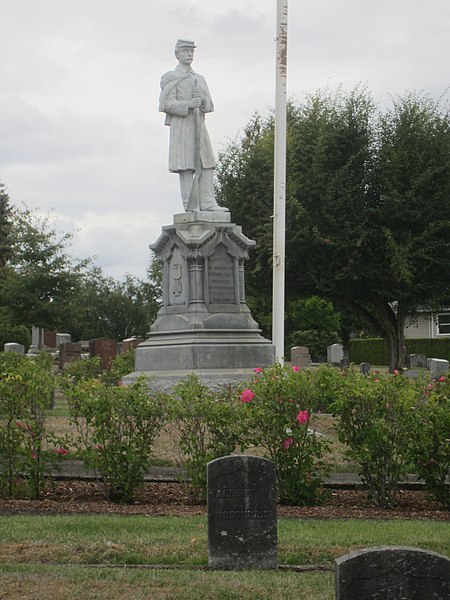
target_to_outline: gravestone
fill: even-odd
[[[327,362],[334,365],[341,365],[341,363],[344,359],[344,348],[342,344],[333,344],[327,347]]]
[[[430,377],[437,380],[438,379],[446,374],[449,368],[449,361],[442,359],[431,358],[429,361]]]
[[[32,355],[37,355],[39,352],[39,346],[41,342],[41,328],[34,326],[32,326],[31,331],[31,344],[28,350],[27,355],[34,356]]]
[[[130,350],[135,349],[140,343],[144,341],[144,339],[140,337],[131,337],[133,338],[128,338],[123,340],[122,343],[122,352],[126,352]]]
[[[361,374],[366,376],[370,374],[371,367],[370,363],[366,362],[362,362],[361,364],[360,362],[360,372]]]
[[[291,365],[296,366],[300,368],[304,368],[309,367],[310,363],[311,363],[311,359],[308,348],[303,346],[298,346],[291,348]]]
[[[411,369],[410,370],[406,370],[403,375],[407,378],[414,379],[418,379],[420,375],[419,372],[419,371]]]
[[[413,548],[391,546],[393,547],[376,547],[355,552],[341,557],[335,561],[336,593],[336,600],[449,600],[450,586],[450,560],[436,553]]]
[[[277,569],[277,530],[276,507],[276,466],[272,461],[252,456],[237,455],[216,459],[207,465],[208,487],[208,563],[211,568],[230,570],[257,569]]]
[[[71,362],[81,359],[81,343],[62,343],[59,348],[59,365],[60,369],[63,369],[65,364]]]
[[[56,347],[58,348],[64,343],[71,343],[72,339],[71,334],[65,333],[57,333],[56,336]]]
[[[24,345],[18,343],[14,343],[12,342],[10,343],[5,343],[4,346],[4,352],[13,352],[19,354],[25,354],[25,349]]]
[[[56,350],[57,346],[57,338],[56,340],[57,332],[55,331],[44,331],[43,338],[43,343],[44,345],[47,349]]]
[[[422,354],[410,354],[409,357],[409,365],[411,369],[423,368],[427,368],[427,359],[426,355]]]
[[[116,357],[117,351],[116,344],[115,340],[107,338],[97,338],[89,341],[89,352],[91,357],[96,356],[100,356],[100,368],[104,370],[108,369],[112,360]]]

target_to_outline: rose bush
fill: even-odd
[[[281,501],[288,504],[307,505],[314,504],[319,501],[321,487],[328,470],[322,459],[327,443],[324,437],[319,436],[309,428],[311,416],[317,401],[317,396],[313,378],[310,372],[277,365],[267,369],[255,369],[255,375],[251,383],[244,389],[237,389],[236,396],[240,399],[243,416],[239,418],[246,423],[248,441],[254,446],[263,450],[265,456],[276,463],[278,488]]]
[[[40,498],[46,486],[51,480],[51,474],[63,454],[57,448],[66,450],[64,441],[46,433],[45,425],[46,415],[54,390],[54,380],[52,374],[52,360],[50,355],[42,353],[32,360],[13,353],[0,353],[0,491],[10,497],[26,497],[34,499]]]
[[[374,504],[381,507],[391,507],[395,502],[400,480],[409,470],[408,450],[412,432],[411,414],[418,394],[418,382],[401,376],[397,372],[392,375],[383,375],[375,373],[369,376],[364,376],[354,371],[350,370],[342,375],[342,384],[337,391],[337,398],[332,406],[334,413],[338,418],[336,427],[340,441],[348,445],[348,456],[358,464],[360,474]]]
[[[111,500],[126,503],[132,501],[135,489],[143,484],[145,474],[149,468],[153,441],[167,420],[167,397],[163,393],[150,391],[144,377],[134,384],[127,386],[111,386],[94,379],[83,380],[67,385],[65,390],[68,401],[71,419],[75,424],[78,431],[78,444],[82,451],[81,455],[87,467],[92,468],[98,472]]]

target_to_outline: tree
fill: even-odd
[[[364,319],[389,345],[391,370],[403,365],[403,330],[405,317],[414,313],[420,306],[446,304],[450,290],[450,251],[448,242],[450,231],[450,134],[448,110],[424,96],[411,94],[395,102],[392,109],[382,114],[366,90],[358,88],[349,93],[319,93],[308,98],[303,105],[289,105],[288,118],[286,269],[286,291],[288,303],[299,296],[318,295]],[[271,292],[271,277],[266,271],[271,268],[272,240],[271,230],[273,121],[254,116],[241,139],[233,142],[221,156],[218,174],[221,203],[229,207],[235,220],[242,225],[245,233],[257,241],[257,249],[249,261],[247,286],[250,297],[261,297],[265,305]]]
[[[21,210],[14,207],[11,211],[10,245],[11,251],[3,270],[3,284],[0,291],[0,306],[9,313],[13,323],[50,329],[58,328],[65,318],[68,300],[77,288],[83,270],[89,262],[88,260],[76,260],[66,251],[72,236],[68,234],[58,234],[51,224],[50,216],[40,217],[27,208]]]
[[[124,275],[123,280],[119,281],[105,275],[100,267],[95,266],[83,273],[78,289],[71,298],[68,307],[65,329],[71,332],[74,339],[89,339],[97,337],[110,337],[117,340],[122,340],[132,336],[145,337],[151,324],[155,318],[159,305],[160,288],[152,279],[149,268],[147,280],[142,280],[129,274]]]
[[[313,361],[318,361],[327,354],[327,346],[339,342],[340,319],[340,315],[334,308],[332,303],[316,296],[303,299],[292,300],[287,308],[289,317],[292,323],[290,328],[291,332],[288,338],[289,347],[297,346],[299,345],[308,347],[311,356]]]
[[[9,204],[9,197],[4,184],[0,182],[0,270],[4,267],[10,255],[10,238],[11,222],[10,220],[11,208]]]

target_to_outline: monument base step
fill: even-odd
[[[140,376],[145,376],[147,380],[149,388],[157,390],[169,391],[175,387],[179,382],[187,379],[190,374],[196,375],[204,384],[213,389],[218,389],[230,385],[236,385],[250,380],[254,374],[253,369],[182,369],[178,370],[158,371],[136,371],[123,377],[122,381],[126,386],[135,383]]]

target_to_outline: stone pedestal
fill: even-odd
[[[245,302],[244,275],[244,261],[248,255],[248,249],[255,244],[243,234],[241,227],[231,223],[229,213],[209,212],[190,212],[174,216],[174,224],[163,227],[161,237],[150,247],[163,265],[163,304],[150,331],[149,338],[137,347],[135,357],[135,372],[122,379],[126,383],[132,383],[142,372],[161,389],[169,389],[190,373],[198,374],[204,382],[213,387],[224,384],[238,382],[251,376],[255,366],[267,367],[275,362],[275,349],[271,342],[263,337]]]

